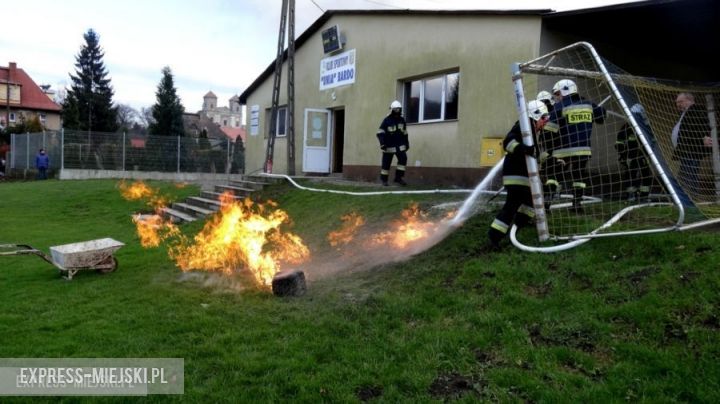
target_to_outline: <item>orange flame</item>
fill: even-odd
[[[121,181],[118,186],[120,189],[122,196],[127,200],[135,200],[146,199],[148,200],[147,205],[153,207],[157,210],[167,206],[167,199],[159,194],[159,190],[150,187],[141,181],[136,181],[128,186],[125,181]]]
[[[309,258],[309,249],[298,236],[287,232],[281,232],[280,226],[290,222],[288,214],[279,209],[266,212],[266,205],[255,204],[247,198],[244,202],[235,201],[231,193],[226,193],[221,196],[221,209],[194,238],[192,242],[184,239],[170,250],[170,254],[182,271],[199,270],[218,271],[229,275],[246,266],[259,285],[270,285],[275,274],[280,271],[281,263],[301,264]],[[268,201],[267,206],[275,208],[276,204]]]
[[[371,244],[391,244],[398,248],[404,248],[416,241],[426,238],[437,229],[437,224],[429,220],[426,214],[421,212],[417,204],[413,204],[408,208],[402,211],[403,220],[398,220],[393,223],[394,229],[381,233],[377,234],[371,238]]]
[[[365,224],[364,218],[356,212],[353,212],[341,217],[343,223],[340,229],[335,231],[332,231],[326,236],[331,246],[335,247],[341,244],[345,245],[351,242],[354,238],[358,228]]]
[[[152,215],[137,215],[133,216],[133,221],[136,225],[138,235],[142,246],[146,248],[158,247],[162,241],[168,238],[179,234],[179,229],[171,221],[165,220],[161,215],[156,214]]]

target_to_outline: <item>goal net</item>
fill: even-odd
[[[632,75],[600,57],[589,43],[580,42],[514,66],[514,79],[519,117],[527,122],[527,102],[536,99],[540,91],[553,92],[553,87],[559,82],[563,99],[556,99],[549,123],[534,141],[542,153],[534,164],[528,158],[539,236],[533,241],[585,239],[604,236],[637,234],[686,229],[720,221],[720,164],[715,107],[720,100],[720,87],[668,81]],[[536,167],[538,176],[532,175]]]

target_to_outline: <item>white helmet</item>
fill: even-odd
[[[536,100],[541,101],[547,101],[552,105],[554,104],[554,100],[551,93],[543,90],[544,91],[540,91],[537,95]]]
[[[553,87],[553,93],[555,94],[559,92],[562,96],[566,96],[572,94],[577,94],[577,85],[571,80],[567,79],[563,79],[555,83]]]
[[[644,108],[640,103],[635,103],[631,108],[631,112],[640,116],[644,124],[649,125],[649,121]]]
[[[533,100],[528,103],[527,108],[529,117],[536,121],[540,120],[544,115],[548,115],[548,110],[544,102],[537,100]]]
[[[397,100],[396,100],[392,102],[390,106],[390,109],[402,108],[402,104]]]

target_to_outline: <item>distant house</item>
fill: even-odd
[[[0,126],[14,126],[25,120],[37,117],[45,129],[58,131],[61,127],[61,106],[54,102],[52,98],[54,93],[47,88],[42,90],[23,69],[17,67],[16,62],[10,62],[8,67],[0,67]]]
[[[207,137],[210,138],[220,139],[226,137],[225,133],[222,131],[220,126],[211,119],[201,113],[183,113],[183,122],[185,133],[190,136],[197,138],[202,134],[203,130],[206,131]]]
[[[236,141],[239,136],[242,139],[243,143],[246,141],[246,131],[244,127],[239,127],[235,128],[229,127],[221,127],[222,132],[229,138],[234,142]]]
[[[219,107],[217,103],[217,96],[210,90],[203,98],[203,109],[197,113],[204,115],[222,127],[227,127],[238,128],[242,126],[242,110],[238,96],[234,96],[229,99],[229,107]]]

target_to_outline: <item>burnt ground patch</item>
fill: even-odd
[[[584,352],[594,352],[596,349],[598,336],[596,332],[587,328],[583,327],[555,328],[544,328],[535,322],[529,326],[527,331],[531,341],[534,346],[563,346],[580,350]]]
[[[357,388],[356,391],[356,397],[361,401],[365,402],[381,397],[383,393],[383,387],[376,385],[365,385]]]
[[[477,377],[465,376],[455,372],[450,373],[444,373],[437,376],[428,389],[429,394],[436,399],[447,400],[455,400],[460,398],[466,394],[480,395],[487,382]]]

